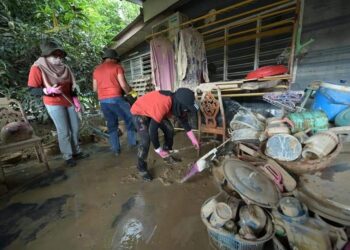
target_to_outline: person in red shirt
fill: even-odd
[[[198,107],[195,101],[194,92],[186,88],[180,88],[174,92],[168,91],[153,91],[148,93],[143,96],[138,98],[131,108],[131,112],[134,116],[134,122],[141,141],[139,145],[137,167],[144,179],[150,181],[152,177],[148,170],[146,162],[151,141],[156,153],[162,158],[167,161],[172,156],[168,153],[172,148],[173,144],[174,130],[173,126],[169,120],[172,115],[179,119],[194,147],[198,150],[199,144],[188,122],[187,117],[189,113],[194,113],[198,111]],[[161,147],[159,142],[158,133],[159,128],[164,132],[165,144]]]
[[[75,90],[76,85],[74,76],[70,68],[62,62],[66,55],[66,53],[62,47],[53,39],[46,39],[40,44],[41,52],[41,56],[35,61],[30,70],[28,80],[28,84],[31,94],[37,96],[43,96],[43,101],[48,112],[55,125],[57,132],[60,150],[68,166],[72,167],[76,165],[76,160],[88,157],[89,155],[81,151],[78,140],[79,130],[79,121],[77,113],[82,109]]]
[[[121,150],[118,134],[118,123],[119,119],[124,119],[127,130],[128,144],[130,148],[136,147],[136,130],[133,123],[132,116],[130,112],[130,104],[122,97],[124,91],[127,95],[131,92],[131,88],[127,83],[124,76],[124,71],[121,65],[118,63],[119,57],[116,51],[108,48],[103,55],[103,62],[94,69],[93,76],[93,90],[98,93],[98,98],[100,102],[102,111],[107,122],[109,136],[109,140],[112,150],[117,157],[120,154]]]

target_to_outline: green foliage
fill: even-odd
[[[0,95],[4,95],[21,100],[31,99],[27,90],[27,79],[30,67],[40,54],[39,45],[42,38],[53,37],[63,45],[68,55],[65,61],[72,69],[83,93],[91,98],[92,73],[93,69],[100,61],[102,49],[107,46],[111,39],[139,14],[138,6],[125,1],[115,0],[5,0],[0,2]],[[32,103],[27,100],[26,111],[33,112]],[[95,103],[93,100],[88,103]]]

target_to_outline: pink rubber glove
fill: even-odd
[[[166,158],[170,156],[169,155],[168,151],[163,150],[160,146],[159,148],[154,151],[162,158]]]
[[[77,96],[74,96],[73,98],[73,102],[75,107],[75,111],[78,112],[82,111],[81,110],[81,105],[79,100]]]
[[[195,136],[192,130],[190,131],[189,131],[186,133],[188,137],[191,141],[193,146],[197,149],[199,149],[199,145],[198,141]]]
[[[48,95],[55,94],[60,94],[62,93],[61,88],[60,86],[56,87],[47,87],[43,89],[44,93]]]

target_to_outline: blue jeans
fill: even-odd
[[[127,137],[129,146],[136,146],[136,131],[135,127],[133,123],[132,115],[130,112],[130,105],[121,97],[116,98],[112,98],[107,100],[101,100],[101,108],[105,118],[107,122],[107,126],[109,135],[109,141],[111,145],[113,152],[118,153],[120,152],[120,144],[118,134],[118,123],[120,118],[124,120],[127,130]]]
[[[78,116],[73,106],[68,107],[56,105],[45,105],[49,114],[53,121],[56,127],[59,145],[60,150],[65,160],[71,159],[73,155],[81,152],[79,145],[78,139],[79,133],[79,126],[80,124]]]

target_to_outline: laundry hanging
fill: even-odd
[[[173,84],[175,80],[175,57],[173,48],[171,42],[167,39],[163,37],[158,37],[151,40],[150,44],[151,52],[151,59],[152,75],[153,83],[157,89],[164,90],[173,90]]]
[[[208,74],[207,61],[205,47],[202,35],[196,30],[191,27],[180,31],[178,37],[179,41],[177,53],[177,70],[179,85],[179,87],[185,87],[193,89],[201,83],[204,82],[209,82]]]

